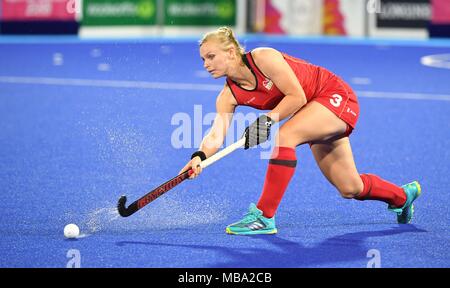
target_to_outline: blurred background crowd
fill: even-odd
[[[231,26],[239,33],[258,33],[309,36],[334,35],[354,37],[382,37],[409,38],[450,37],[450,0],[0,0],[0,35],[13,34],[72,34],[84,37],[137,37],[175,35],[173,36],[195,35],[223,25]]]

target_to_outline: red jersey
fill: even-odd
[[[359,114],[359,109],[356,96],[348,85],[332,72],[322,67],[314,65],[305,61],[283,53],[282,54],[284,58],[295,74],[306,95],[307,102],[316,101],[322,104],[328,108],[347,123],[354,128]],[[285,96],[271,80],[265,76],[255,63],[250,51],[243,56],[243,60],[245,64],[251,71],[255,77],[256,81],[256,85],[254,89],[245,89],[241,87],[234,81],[227,77],[226,81],[238,104],[248,106],[262,110],[273,110]]]

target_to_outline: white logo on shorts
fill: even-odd
[[[356,118],[357,114],[355,112],[348,107],[347,108],[347,112],[355,116]]]

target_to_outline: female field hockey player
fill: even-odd
[[[357,122],[359,114],[357,97],[347,83],[325,68],[317,66],[270,48],[258,48],[246,53],[236,39],[231,28],[222,27],[215,31],[205,34],[200,43],[200,55],[204,63],[204,68],[215,78],[226,77],[226,82],[216,101],[217,114],[210,131],[204,138],[197,152],[192,155],[191,159],[181,171],[191,168],[195,171],[190,178],[195,178],[201,173],[200,162],[217,152],[223,143],[235,109],[239,105],[250,106],[260,110],[271,110],[266,114],[261,116],[245,130],[245,150],[268,140],[271,124],[287,119],[280,127],[268,166],[262,193],[256,205],[252,203],[248,212],[243,219],[226,227],[226,233],[240,235],[277,233],[274,216],[285,191],[294,173],[297,162],[295,148],[299,145],[308,143],[322,173],[344,198],[349,199],[382,201],[388,204],[388,209],[396,213],[398,223],[410,223],[414,212],[413,201],[421,194],[421,188],[417,180],[401,187],[372,174],[359,174],[353,158],[349,137]]]

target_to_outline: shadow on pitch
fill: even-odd
[[[312,247],[305,246],[298,242],[290,240],[274,235],[236,236],[231,235],[227,237],[244,237],[243,240],[248,241],[250,245],[244,248],[240,248],[212,245],[200,245],[171,243],[151,242],[144,242],[124,241],[116,243],[118,246],[135,245],[174,247],[182,247],[190,249],[209,250],[220,255],[223,260],[219,262],[206,266],[213,268],[227,268],[246,267],[269,268],[275,267],[279,268],[292,267],[335,267],[333,263],[361,261],[361,268],[364,268],[369,259],[366,255],[369,250],[377,247],[367,247],[364,242],[371,237],[381,237],[395,235],[405,233],[417,233],[428,232],[413,225],[399,225],[389,229],[374,231],[364,231],[344,234],[332,237],[325,240]],[[258,248],[258,244],[260,245],[261,240],[268,242],[272,246],[262,245],[265,248]]]

